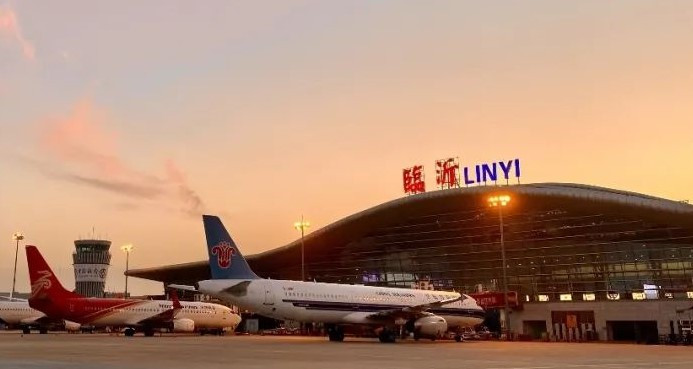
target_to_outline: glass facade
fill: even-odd
[[[306,279],[325,282],[454,290],[467,293],[503,290],[499,210],[488,205],[491,195],[511,195],[512,201],[502,208],[509,291],[517,292],[520,302],[556,302],[693,299],[693,205],[628,192],[576,184],[545,183],[501,187],[483,186],[435,191],[394,200],[357,213],[308,234],[305,238]],[[287,245],[249,257],[248,261],[257,274],[266,278],[299,280],[301,276],[301,239]],[[172,283],[188,284],[210,277],[207,260],[201,262],[135,271],[131,271],[130,275]]]
[[[504,232],[509,290],[518,292],[521,301],[540,301],[540,296],[548,296],[548,301],[613,300],[617,299],[688,298],[687,293],[693,290],[693,229],[645,220],[645,210],[619,215],[607,214],[598,211],[574,210],[575,206],[529,209],[525,206],[503,208]],[[480,290],[502,291],[502,277],[499,217],[497,208],[482,207],[480,203],[465,210],[440,212],[440,206],[408,216],[394,213],[390,225],[372,228],[362,236],[343,244],[319,245],[330,249],[328,254],[306,252],[306,274],[310,280],[329,282],[408,287],[427,280],[437,289],[452,289],[468,293]],[[300,265],[291,263],[272,273],[277,277],[287,278],[295,275]]]

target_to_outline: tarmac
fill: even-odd
[[[373,339],[361,339],[349,338],[343,343],[330,342],[324,337],[256,336],[222,336],[167,335],[156,337],[127,337],[102,334],[70,334],[24,335],[8,332],[0,334],[0,368],[102,369],[125,368],[169,369],[186,368],[283,368],[287,369],[328,368],[332,369],[405,368],[427,369],[431,368],[518,369],[662,368],[671,369],[693,368],[693,347],[679,346],[657,346],[604,343],[559,343],[472,341],[457,343],[453,341],[403,341],[393,344],[382,344]]]

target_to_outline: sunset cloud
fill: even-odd
[[[165,164],[168,181],[176,187],[176,194],[182,205],[182,210],[190,215],[195,216],[201,214],[204,208],[203,202],[198,194],[190,188],[185,175],[172,160],[168,159]]]
[[[204,204],[200,196],[188,184],[185,174],[172,159],[163,162],[161,174],[142,171],[124,160],[118,151],[118,135],[106,128],[106,114],[98,109],[90,100],[86,99],[76,103],[70,112],[65,116],[47,120],[39,126],[38,145],[42,159],[33,161],[34,167],[38,168],[45,175],[79,185],[121,195],[137,201],[147,200],[156,203],[163,201],[176,205],[180,211],[188,215],[198,216],[204,211]]]
[[[0,39],[8,39],[20,46],[23,55],[26,59],[31,61],[35,60],[35,49],[32,43],[30,42],[24,37],[15,12],[7,5],[4,6],[0,5]]]

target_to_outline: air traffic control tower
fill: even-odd
[[[109,251],[111,245],[111,241],[105,240],[93,240],[78,240],[74,241],[76,250],[73,254],[73,262],[75,277],[76,292],[85,296],[92,297],[103,297],[108,270],[110,265],[111,255]]]

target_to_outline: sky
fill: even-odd
[[[246,255],[282,246],[299,236],[291,224],[304,214],[313,231],[353,213],[402,196],[402,168],[424,164],[430,190],[435,190],[434,160],[458,156],[463,165],[522,158],[523,182],[568,182],[598,185],[678,200],[693,199],[693,1],[405,1],[153,1],[119,2],[68,1],[54,2],[0,0],[0,241],[0,291],[11,290],[15,230],[25,233],[26,243],[37,245],[67,287],[75,285],[71,259],[75,239],[97,236],[114,241],[107,291],[123,290],[125,257],[118,247],[132,242],[131,269],[206,259],[201,213],[219,214]],[[128,289],[134,294],[161,293],[160,284],[131,278]],[[24,252],[20,249],[17,277],[17,290],[29,291]]]

